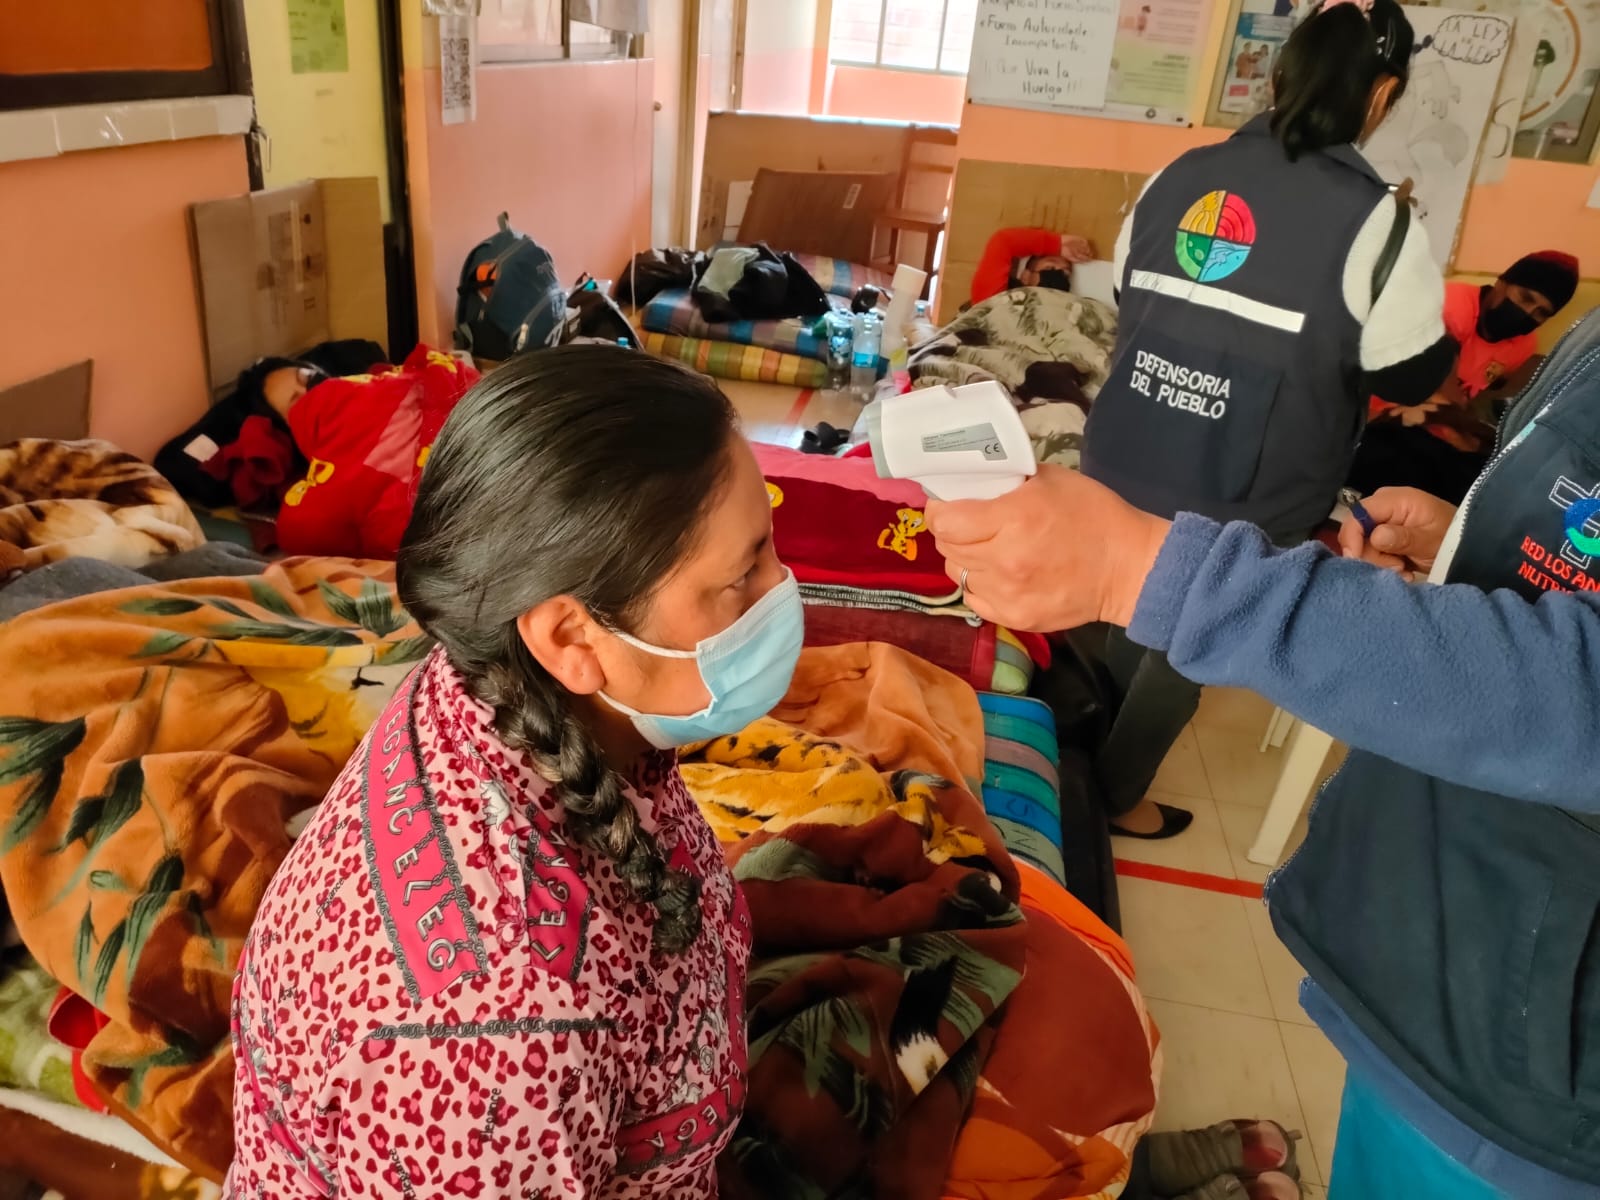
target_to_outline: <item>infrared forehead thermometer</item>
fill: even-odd
[[[962,386],[928,388],[886,397],[863,411],[875,469],[880,477],[908,479],[918,483],[930,497],[946,501],[992,499],[1011,491],[1038,471],[1031,442],[1007,391],[995,381]]]

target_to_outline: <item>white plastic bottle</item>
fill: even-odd
[[[875,310],[857,315],[854,335],[851,378],[851,393],[864,403],[871,399],[876,387],[882,339],[882,319]]]

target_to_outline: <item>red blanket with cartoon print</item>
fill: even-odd
[[[288,420],[295,442],[310,464],[305,477],[287,491],[277,522],[279,547],[286,554],[393,560],[409,517],[418,476],[434,439],[459,398],[480,377],[473,368],[443,353],[419,345],[401,366],[381,373],[329,379],[315,386],[289,410]]]
[[[829,584],[906,593],[936,604],[954,602],[958,591],[945,571],[944,562],[926,528],[921,505],[910,505],[853,488],[785,471],[781,462],[767,462],[764,471],[773,508],[773,537],[776,551],[801,583]]]

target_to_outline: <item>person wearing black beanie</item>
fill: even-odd
[[[1497,282],[1484,290],[1477,327],[1479,333],[1486,341],[1497,342],[1531,334],[1569,303],[1576,291],[1579,275],[1579,262],[1575,257],[1560,251],[1547,250],[1526,255],[1505,271]]]
[[[1519,384],[1538,352],[1537,331],[1571,301],[1577,289],[1580,269],[1578,258],[1560,251],[1544,250],[1526,255],[1510,266],[1493,284],[1480,287],[1465,283],[1448,284],[1444,322],[1461,347],[1456,373],[1461,396],[1468,400],[1507,390]]]
[[[1543,250],[1522,257],[1489,286],[1460,282],[1446,285],[1444,324],[1459,346],[1456,368],[1450,383],[1425,404],[1405,411],[1375,398],[1370,404],[1369,421],[1349,475],[1349,486],[1365,494],[1386,486],[1413,486],[1452,503],[1459,503],[1489,458],[1499,409],[1520,390],[1540,362],[1537,330],[1573,300],[1581,268],[1578,259],[1558,250]]]

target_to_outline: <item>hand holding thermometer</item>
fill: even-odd
[[[992,499],[1011,491],[1038,471],[1031,443],[1007,391],[999,383],[985,382],[953,388],[943,387],[920,389],[876,401],[863,412],[875,467],[880,477],[912,479],[931,497],[939,500]]]

